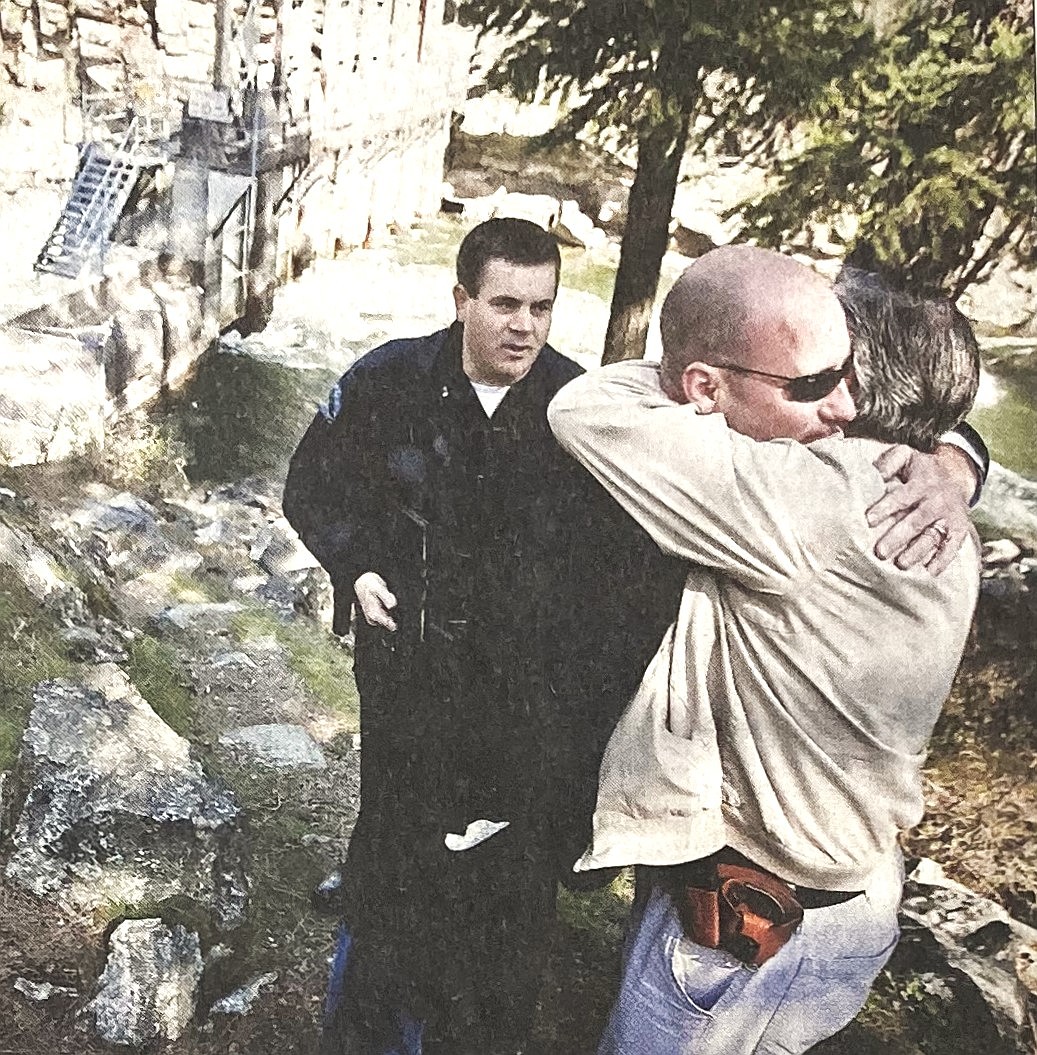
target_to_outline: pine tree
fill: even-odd
[[[781,5],[743,0],[576,0],[468,0],[461,6],[468,22],[512,33],[512,41],[490,79],[490,87],[507,87],[522,99],[561,88],[573,102],[553,137],[567,139],[583,128],[637,145],[636,164],[603,361],[642,356],[684,152],[737,132],[747,158],[773,166],[772,189],[744,211],[745,236],[776,247],[803,239],[813,223],[852,218],[858,229],[848,248],[853,261],[882,269],[901,284],[959,293],[1007,249],[1032,246],[1034,225],[1033,0],[916,0],[884,7],[877,24],[868,20],[869,7],[846,0],[786,0]],[[790,130],[796,129],[797,150],[788,156]]]
[[[539,90],[563,90],[575,101],[553,136],[564,139],[583,129],[614,135],[637,148],[637,168],[631,191],[603,361],[642,356],[665,248],[681,161],[692,139],[699,144],[743,123],[739,109],[768,98],[782,118],[806,112],[820,104],[814,97],[870,31],[849,0],[788,0],[780,6],[751,0],[699,3],[688,0],[580,0],[570,4],[549,0],[470,0],[461,7],[467,21],[514,35],[490,80],[491,87],[507,87],[521,98],[533,98]],[[761,121],[758,147],[770,143],[779,121]]]
[[[896,285],[957,296],[978,279],[1009,249],[1033,256],[1037,175],[1034,130],[1033,1],[1027,0],[929,0],[909,8],[908,16],[872,43],[862,61],[844,69],[816,99],[808,115],[806,147],[778,165],[778,185],[743,213],[747,230],[764,244],[778,247],[805,236],[811,224],[850,218],[859,226],[847,245],[850,262],[883,272]]]

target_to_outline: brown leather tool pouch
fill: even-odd
[[[769,959],[784,946],[802,921],[804,911],[789,886],[778,878],[757,869],[730,864],[717,864],[716,883],[712,888],[684,885],[672,891],[684,932],[693,941],[708,948],[723,948],[745,964],[758,967]]]
[[[698,944],[710,948],[718,948],[720,944],[720,928],[719,897],[716,889],[705,889],[685,885],[674,898],[685,935]]]

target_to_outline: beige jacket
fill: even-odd
[[[721,414],[701,416],[663,394],[656,364],[629,362],[589,373],[565,386],[548,408],[551,426],[562,445],[592,472],[665,551],[686,558],[691,566],[679,612],[609,744],[602,764],[593,843],[578,868],[637,863],[668,864],[699,858],[726,843],[791,882],[827,889],[863,889],[894,853],[898,832],[916,825],[923,811],[921,771],[926,745],[958,666],[978,594],[979,554],[969,541],[947,572],[935,579],[922,568],[904,572],[876,559],[864,511],[884,490],[873,461],[883,446],[870,440],[829,439],[806,446],[790,441],[755,442],[730,430]]]

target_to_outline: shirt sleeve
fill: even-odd
[[[952,430],[942,435],[939,442],[957,447],[969,457],[975,466],[977,477],[976,487],[969,503],[970,507],[975,507],[980,500],[989,471],[990,457],[988,449],[981,435],[972,427],[965,422],[961,422]]]
[[[700,415],[690,406],[675,403],[661,390],[657,365],[638,361],[617,364],[587,373],[562,389],[549,408],[549,422],[561,445],[590,471],[666,553],[725,573],[752,589],[776,593],[828,561],[834,550],[846,544],[845,510],[853,495],[850,481],[832,445],[848,441],[834,440],[808,447],[792,441],[756,442],[731,430],[721,414]]]

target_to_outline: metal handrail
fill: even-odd
[[[75,227],[75,233],[81,244],[89,245],[116,195],[118,185],[114,175],[113,168],[117,163],[132,159],[139,144],[139,132],[138,117],[134,115],[120,145],[116,149],[113,156],[106,159],[108,165],[105,175],[93,192],[80,220]],[[88,158],[84,156],[83,167],[88,163]],[[85,151],[91,149],[92,143]]]

